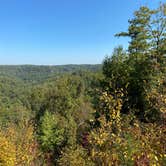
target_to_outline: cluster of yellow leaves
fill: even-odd
[[[145,164],[150,165],[154,165],[158,166],[163,165],[166,161],[166,152],[165,141],[166,143],[165,127],[163,128],[159,128],[161,127],[150,124],[151,125],[147,124],[141,127],[139,123],[135,122],[133,126],[123,127],[122,125],[122,128],[121,132],[117,134],[113,132],[112,128],[108,122],[107,125],[103,125],[99,128],[92,131],[89,137],[89,141],[91,148],[91,156],[92,160],[97,164],[95,165],[105,165],[103,166],[112,165],[135,165],[133,164],[140,166]]]
[[[37,145],[34,139],[34,136],[33,129],[32,125],[28,125],[26,124],[25,126],[21,126],[20,128],[13,126],[11,126],[6,129],[2,131],[1,129],[0,134],[0,165],[7,166],[26,165],[30,165],[37,156],[37,149],[36,147]]]
[[[1,131],[0,134],[0,166],[14,166],[16,162],[16,152],[15,145],[8,140],[2,133]]]
[[[122,106],[122,102],[121,98],[123,94],[118,92],[115,94],[116,96],[111,95],[105,92],[106,93],[103,93],[100,99],[101,104],[100,108],[102,112],[102,116],[98,119],[100,122],[100,128],[95,128],[97,129],[92,130],[89,136],[89,140],[91,147],[91,157],[93,162],[97,165],[119,165],[119,157],[117,151],[115,147],[115,144],[119,143],[123,140],[119,137],[119,135],[121,131],[121,122],[120,111]]]
[[[106,117],[104,113],[98,120],[100,121],[100,127],[94,128],[91,132],[89,136],[90,152],[92,160],[96,165],[110,166],[127,165],[135,165],[139,166],[146,165],[158,166],[163,165],[166,161],[166,149],[165,145],[166,139],[166,126],[163,124],[153,124],[149,123],[145,124],[133,118],[132,125],[131,120],[128,115],[121,117],[120,113],[121,105],[121,100],[105,93],[100,97],[103,104],[100,108],[109,114],[109,121]]]
[[[127,133],[128,136],[129,134],[131,139],[132,137],[132,141],[127,141],[127,144],[131,144],[130,148],[128,148],[132,154],[129,158],[131,157],[135,164],[140,165],[140,166],[144,164],[151,165],[155,165],[157,166],[162,165],[165,163],[165,159],[164,155],[166,152],[165,144],[166,140],[165,129],[166,126],[153,124],[145,124],[136,122],[135,124],[134,122],[134,126],[129,126],[127,129],[123,128],[123,132]]]
[[[117,129],[115,130],[120,130],[120,123],[121,125],[120,120],[121,122],[120,112],[122,105],[122,99],[121,99],[123,95],[124,94],[120,91],[116,91],[114,95],[114,96],[110,94],[109,94],[106,92],[104,92],[100,98],[100,102],[101,104],[100,108],[102,112],[103,115],[106,115],[107,123],[109,120],[109,123]],[[105,121],[99,120],[103,122]]]

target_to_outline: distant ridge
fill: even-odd
[[[100,64],[93,65],[89,64],[75,64],[57,65],[32,65],[26,64],[24,65],[0,65],[0,76],[3,76],[14,77],[25,82],[39,82],[45,79],[47,79],[53,76],[56,76],[65,73],[70,73],[82,71],[97,72],[101,70],[102,65]]]

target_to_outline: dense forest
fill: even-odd
[[[166,166],[166,4],[161,3],[157,9],[151,9],[146,6],[140,7],[128,21],[128,31],[117,33],[114,37],[128,37],[130,40],[128,48],[126,50],[121,46],[117,46],[110,56],[105,57],[101,65],[74,65],[52,66],[35,66],[31,65],[11,66],[0,66],[0,166],[39,166],[43,165],[50,166],[55,165],[72,166]]]
[[[42,81],[52,77],[56,77],[61,74],[78,72],[79,71],[84,71],[97,72],[101,70],[101,66],[100,64],[98,65],[68,65],[50,66],[44,66],[26,65],[18,65],[14,66],[8,65],[0,65],[0,76],[5,76],[14,77],[17,79],[24,81],[25,83],[29,83],[33,84],[37,83],[42,82]]]

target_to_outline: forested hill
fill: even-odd
[[[37,83],[39,82],[49,78],[53,76],[56,76],[60,74],[68,73],[72,73],[82,71],[88,71],[93,72],[100,71],[101,69],[101,65],[99,64],[94,65],[90,65],[84,64],[86,65],[64,65],[50,66],[46,66],[28,65],[0,65],[0,76],[5,76],[14,77],[17,79],[24,80],[22,81],[29,82]]]
[[[0,166],[39,166],[43,165],[48,166],[113,166],[166,166],[166,70],[166,2],[154,10],[144,6],[135,11],[133,18],[129,20],[129,24],[127,32],[121,32],[115,35],[121,37],[129,37],[131,41],[127,50],[124,50],[122,46],[116,47],[110,56],[104,58],[102,65],[75,65],[53,66],[35,66],[31,65],[13,66],[0,66]]]

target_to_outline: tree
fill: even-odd
[[[65,129],[63,125],[64,121],[64,120],[60,115],[56,115],[51,113],[47,111],[46,111],[44,115],[40,120],[41,124],[39,128],[39,140],[44,151],[48,152],[52,152],[56,151],[57,148],[57,151],[59,147],[62,146],[62,145],[64,141],[64,137]]]
[[[128,63],[130,67],[129,74],[129,83],[127,93],[128,91],[128,104],[129,106],[141,120],[148,121],[150,116],[151,116],[153,120],[160,118],[160,112],[158,108],[153,106],[152,101],[156,100],[160,97],[158,92],[163,78],[162,76],[165,73],[164,68],[165,62],[164,53],[165,48],[164,43],[166,38],[165,31],[166,26],[165,11],[165,4],[161,4],[157,10],[151,10],[147,7],[144,6],[134,13],[134,18],[131,20],[129,20],[129,27],[127,32],[123,32],[116,35],[117,36],[127,36],[131,38],[128,50],[129,54],[129,58]],[[156,88],[157,94],[150,93]]]
[[[150,46],[147,40],[150,39],[150,35],[148,33],[148,26],[150,22],[151,16],[151,15],[153,12],[148,7],[142,6],[139,10],[134,13],[134,18],[130,20],[129,21],[129,27],[127,32],[122,32],[118,34],[115,35],[119,37],[123,36],[126,37],[130,37],[131,39],[128,50],[130,54],[130,56],[134,56],[135,58],[139,58],[140,55],[148,52]]]
[[[82,166],[94,166],[93,162],[90,159],[87,154],[87,151],[80,146],[76,145],[77,146],[73,146],[65,149],[62,154],[61,157],[58,162],[60,166],[77,166],[75,165]]]
[[[117,89],[124,88],[128,78],[128,66],[126,62],[127,62],[128,57],[125,51],[124,51],[122,46],[118,46],[120,47],[115,48],[113,52],[111,57],[107,57],[104,59],[103,66],[103,73],[105,77],[105,82],[108,82],[105,84],[109,85],[111,82],[111,86],[110,88],[114,89],[113,90]]]

